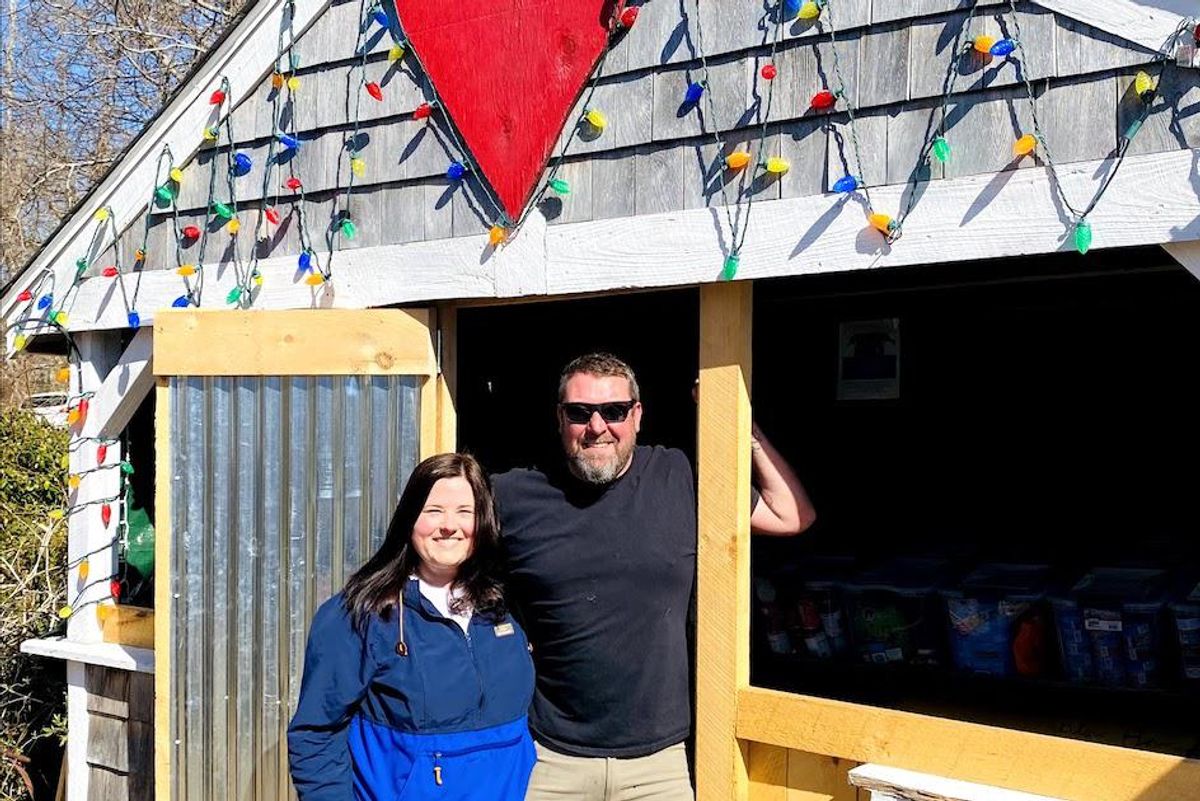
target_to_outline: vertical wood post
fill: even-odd
[[[172,701],[172,632],[174,572],[171,560],[171,482],[173,469],[171,447],[171,395],[167,377],[157,377],[155,420],[156,464],[155,487],[155,678],[154,731],[155,801],[171,801],[174,742],[170,712]]]
[[[749,566],[750,475],[752,286],[749,282],[710,284],[700,289],[700,386],[698,454],[699,490],[696,777],[698,801],[744,801],[748,796],[748,749],[735,738],[737,692],[749,684],[750,575]]]

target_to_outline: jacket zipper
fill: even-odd
[[[504,742],[483,744],[453,751],[432,753],[433,761],[433,776],[436,786],[443,786],[443,768],[440,762],[443,757],[451,758],[487,750],[496,750],[510,747],[520,742],[522,738],[518,736]]]

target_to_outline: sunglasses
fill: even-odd
[[[568,402],[558,404],[567,420],[574,424],[584,424],[589,422],[594,413],[599,413],[602,419],[607,423],[615,423],[624,422],[631,410],[637,402],[633,400],[625,401],[594,404],[578,402]]]

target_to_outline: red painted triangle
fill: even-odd
[[[512,219],[518,219],[538,182],[571,111],[605,48],[609,23],[618,11],[619,0],[501,0],[491,3],[461,3],[438,0],[393,0],[403,33],[420,60],[472,158]]]

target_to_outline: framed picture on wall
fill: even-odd
[[[837,400],[883,400],[898,399],[900,395],[900,329],[898,317],[873,320],[842,322],[839,328],[839,350]]]

